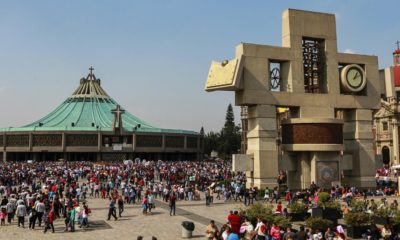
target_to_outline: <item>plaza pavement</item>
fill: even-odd
[[[10,225],[0,226],[0,239],[16,239],[20,240],[25,239],[33,240],[58,239],[112,239],[135,240],[140,235],[149,240],[153,236],[160,240],[165,240],[182,239],[181,236],[182,229],[181,225],[182,221],[192,221],[195,225],[195,229],[193,233],[193,239],[205,239],[205,229],[211,218],[214,219],[219,227],[226,222],[226,217],[230,210],[237,209],[243,205],[238,202],[224,203],[218,200],[211,206],[205,206],[205,201],[177,201],[176,216],[169,216],[169,206],[162,201],[156,200],[156,207],[151,215],[146,216],[142,215],[142,210],[138,204],[134,205],[129,205],[125,204],[125,210],[121,217],[116,221],[112,218],[107,222],[108,206],[109,200],[88,198],[87,202],[92,210],[89,220],[89,228],[85,229],[81,229],[76,226],[76,233],[64,232],[64,218],[58,219],[54,222],[55,229],[55,233],[48,231],[45,235],[43,232],[43,227],[38,227],[34,230],[29,230],[27,217],[25,223],[25,229],[17,227],[16,220]]]
[[[0,226],[0,239],[16,239],[20,240],[25,239],[33,240],[60,239],[86,239],[90,240],[111,239],[135,240],[140,235],[149,240],[153,236],[160,240],[168,240],[181,239],[181,233],[182,229],[181,224],[184,221],[191,221],[195,223],[195,229],[193,233],[193,239],[205,239],[205,228],[211,219],[215,220],[216,224],[220,228],[225,221],[230,210],[238,210],[244,207],[243,203],[232,201],[224,204],[224,201],[215,199],[213,204],[206,206],[204,199],[200,201],[177,201],[176,216],[169,216],[169,205],[160,199],[156,199],[156,207],[151,215],[146,216],[142,215],[142,210],[138,204],[132,205],[125,204],[125,210],[121,217],[116,221],[112,219],[107,222],[108,206],[109,200],[102,199],[88,198],[87,201],[92,211],[89,220],[89,228],[85,229],[81,229],[76,226],[76,232],[72,233],[68,232],[64,232],[64,218],[59,219],[54,222],[55,230],[54,234],[49,231],[45,234],[43,232],[43,225],[33,230],[28,230],[28,220],[25,221],[25,229],[17,227],[16,220],[10,225]],[[296,222],[293,227],[298,229],[300,223]],[[388,197],[389,203],[397,197]],[[343,220],[338,221],[343,224]],[[377,200],[381,198],[374,198]]]

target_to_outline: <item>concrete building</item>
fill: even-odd
[[[372,133],[373,111],[380,108],[380,90],[378,62],[377,57],[357,54],[339,53],[337,49],[336,24],[334,14],[329,14],[289,9],[282,14],[282,47],[245,43],[239,44],[236,48],[236,57],[230,61],[212,62],[205,89],[207,91],[223,90],[235,92],[235,104],[242,107],[247,107],[247,145],[246,154],[234,156],[234,167],[238,170],[247,170],[248,185],[261,187],[277,185],[277,175],[281,169],[287,173],[287,185],[292,189],[308,188],[312,182],[324,187],[330,187],[332,183],[346,183],[360,187],[375,187],[375,160],[373,148],[374,139]],[[286,109],[283,113],[277,109]]]
[[[101,86],[101,81],[95,77],[92,67],[86,78],[82,78],[78,87],[73,94],[51,113],[37,121],[22,127],[12,128],[0,128],[0,161],[21,161],[26,160],[45,161],[52,161],[60,159],[68,160],[105,161],[144,158],[148,160],[196,160],[201,158],[202,140],[201,134],[191,131],[167,129],[158,128],[140,119],[126,111],[113,99],[107,94]]]

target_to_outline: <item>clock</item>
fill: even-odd
[[[342,89],[347,93],[357,93],[361,91],[365,88],[366,84],[366,81],[365,72],[363,68],[356,64],[350,64],[342,68],[340,73],[341,83]]]

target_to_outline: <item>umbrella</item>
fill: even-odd
[[[123,163],[124,161],[124,165],[132,165],[133,163],[133,161],[131,160],[124,160]]]

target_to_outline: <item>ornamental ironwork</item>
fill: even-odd
[[[0,146],[4,146],[4,136],[2,135],[0,135]]]
[[[302,43],[303,60],[304,80],[305,93],[321,93],[323,80],[324,79],[325,59],[323,45],[323,41],[316,39],[307,38],[303,38]]]
[[[60,134],[47,134],[43,135],[35,135],[31,136],[34,138],[32,140],[33,146],[61,146],[62,144],[62,135]]]
[[[69,134],[67,135],[66,136],[66,142],[67,146],[98,146],[98,135],[90,134],[92,135],[78,134]]]
[[[28,147],[29,145],[29,135],[7,135],[6,140],[6,145],[12,147]]]
[[[196,148],[198,147],[198,138],[196,137],[187,137],[187,148],[197,149]]]
[[[136,138],[136,146],[139,147],[162,147],[162,136],[158,135],[137,135]]]
[[[183,148],[184,146],[184,137],[180,136],[166,136],[166,147],[173,148]]]
[[[271,89],[272,90],[278,90],[280,86],[280,80],[281,82],[280,73],[280,69],[276,67],[270,71],[270,77],[271,85],[270,83]]]

